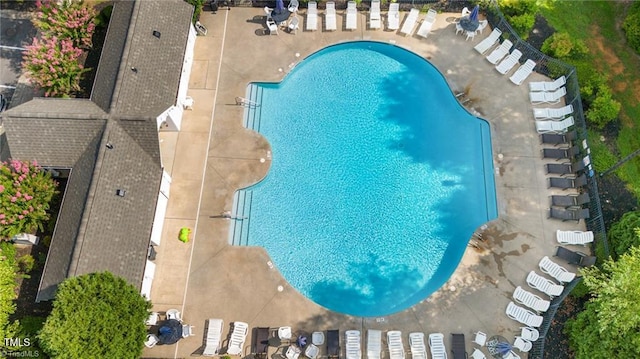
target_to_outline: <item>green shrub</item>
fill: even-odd
[[[613,257],[616,259],[620,256],[628,251],[630,247],[640,245],[640,237],[637,232],[640,228],[640,211],[635,211],[626,213],[625,213],[619,221],[613,224],[608,232],[609,241]]]
[[[510,24],[516,33],[524,40],[526,40],[534,25],[535,21],[535,14],[524,14],[508,17],[507,19]]]
[[[595,99],[591,103],[585,114],[589,124],[598,129],[601,129],[610,122],[617,118],[621,108],[621,104],[612,98],[611,90],[607,85],[599,87]]]
[[[192,21],[195,25],[195,22],[199,20],[199,18],[204,6],[205,0],[184,0],[188,3],[194,6],[194,11],[192,19]]]
[[[610,168],[617,163],[618,159],[609,149],[604,142],[599,139],[600,135],[594,130],[589,130],[589,136],[588,134],[589,143],[589,147],[591,151],[590,158],[591,156],[591,162],[593,166],[597,172],[601,172],[606,170]]]
[[[559,59],[578,58],[588,53],[588,49],[582,40],[574,39],[566,32],[557,32],[545,40],[541,48],[542,52],[548,55]]]
[[[34,257],[29,254],[24,255],[18,258],[18,262],[21,272],[27,274],[32,271],[35,265],[35,261]]]
[[[99,14],[95,17],[94,22],[96,26],[96,27],[100,27],[105,28],[108,26],[113,9],[113,5],[109,5],[102,9]]]
[[[16,297],[16,277],[18,265],[15,259],[16,251],[13,244],[6,242],[0,242],[0,338],[14,338],[18,332],[18,323],[10,321],[10,317],[15,311],[16,307],[14,300]],[[5,348],[5,343],[3,339],[0,343],[0,348]]]
[[[631,6],[629,10],[628,14],[624,21],[622,25],[622,29],[624,30],[628,44],[632,48],[637,52],[640,53],[640,2],[636,1]]]
[[[574,288],[571,292],[570,295],[576,298],[581,298],[586,296],[589,295],[589,288],[585,285],[583,281],[580,281]]]

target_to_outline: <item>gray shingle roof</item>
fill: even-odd
[[[70,276],[107,270],[126,279],[140,289],[162,173],[156,117],[175,104],[193,8],[182,0],[157,1],[119,1],[115,4],[90,100],[34,98],[2,113],[8,150],[3,145],[2,156],[26,160],[36,160],[43,166],[71,169],[55,232],[52,239],[37,298],[38,301],[53,299],[58,283]],[[116,189],[124,189],[127,193],[122,197],[116,195]],[[154,30],[161,32],[160,39],[151,35]],[[107,143],[113,144],[112,150],[106,147]],[[135,65],[137,74],[130,70]]]

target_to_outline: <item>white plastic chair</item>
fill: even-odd
[[[312,344],[316,345],[317,346],[323,345],[325,341],[325,337],[324,332],[313,332],[312,335]]]
[[[157,324],[159,318],[159,314],[156,312],[152,312],[149,316],[145,323],[149,326],[152,326]]]
[[[523,339],[523,338],[516,336],[514,342],[513,347],[521,351],[522,352],[529,352],[532,348],[532,343],[529,341]]]
[[[292,328],[289,326],[285,326],[283,327],[279,327],[278,331],[278,335],[279,339],[284,340],[290,340],[292,337]]]
[[[193,336],[195,335],[194,330],[194,326],[187,325],[183,325],[182,328],[182,337],[185,338],[190,337],[188,336]]]
[[[299,29],[299,18],[296,16],[294,16],[290,21],[288,25],[288,29],[294,34],[296,34],[298,29]]]
[[[484,29],[488,26],[488,20],[481,20],[480,19],[479,24],[478,28],[474,31],[478,34],[483,33]]]
[[[317,358],[319,353],[319,349],[316,345],[312,344],[309,344],[305,350],[305,356],[309,358],[310,359],[315,359]]]
[[[182,321],[181,317],[181,313],[176,309],[170,309],[166,311],[166,318],[169,320],[173,319],[175,320]]]
[[[298,0],[291,0],[288,6],[288,11],[292,13],[297,13],[299,7],[299,3]]]
[[[466,40],[464,41],[469,41],[467,40],[472,39],[472,41],[475,37],[476,33],[475,31],[466,31]]]
[[[471,358],[474,359],[486,359],[486,358],[485,354],[478,349],[476,348],[474,348],[474,350],[472,354],[471,353]]]
[[[148,334],[144,343],[144,344],[147,348],[151,348],[155,346],[159,341],[159,339],[156,335],[152,334]]]
[[[278,35],[278,26],[276,22],[271,18],[267,18],[266,24],[269,31],[270,35]]]
[[[475,333],[475,337],[472,342],[480,346],[481,347],[485,345],[486,343],[487,338],[487,334],[479,331]]]
[[[298,359],[301,353],[301,350],[297,347],[292,345],[290,346],[289,346],[286,353],[285,352],[285,357],[288,359]]]
[[[531,342],[535,341],[539,339],[539,333],[537,329],[529,327],[521,327],[521,334],[520,336],[525,340],[531,341]]]

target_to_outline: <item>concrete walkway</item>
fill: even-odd
[[[400,330],[408,352],[408,332],[444,332],[446,345],[450,349],[450,333],[466,334],[468,353],[472,351],[471,341],[475,331],[502,335],[512,340],[520,325],[505,316],[505,309],[516,286],[526,287],[525,278],[544,254],[550,256],[555,252],[555,230],[560,229],[579,229],[585,225],[547,219],[549,196],[554,192],[548,189],[526,84],[518,87],[497,72],[472,47],[489,34],[490,28],[469,42],[462,36],[456,36],[453,21],[458,14],[439,14],[432,34],[426,39],[411,36],[405,37],[391,31],[367,29],[367,12],[358,13],[358,31],[345,31],[343,11],[338,10],[338,31],[299,31],[295,35],[280,31],[279,35],[267,36],[262,8],[235,8],[202,14],[201,21],[208,29],[208,34],[197,39],[189,93],[195,100],[194,110],[186,112],[180,133],[161,132],[163,163],[173,179],[161,246],[158,250],[156,275],[151,295],[155,311],[163,312],[170,308],[180,309],[184,322],[195,326],[195,336],[181,340],[178,344],[145,349],[144,358],[182,358],[202,354],[207,318],[222,318],[225,323],[223,337],[227,338],[232,321],[245,321],[252,327],[289,325],[299,331],[359,329],[366,336],[366,329]],[[228,244],[229,220],[220,216],[231,209],[234,191],[257,182],[269,172],[270,145],[262,136],[241,126],[244,107],[235,105],[235,96],[244,96],[247,83],[257,81],[280,81],[297,62],[325,46],[351,40],[371,40],[395,43],[419,54],[433,63],[444,74],[454,93],[465,92],[467,109],[489,121],[491,126],[499,218],[488,225],[477,248],[469,247],[455,273],[441,289],[417,305],[398,314],[377,318],[357,318],[329,311],[308,300],[288,284],[270,264],[268,253],[259,247],[233,247]],[[186,244],[176,240],[180,227],[193,228],[191,241]],[[251,352],[249,335],[243,357]],[[528,80],[544,80],[543,76],[534,73]],[[319,15],[319,29],[323,29],[324,17]],[[304,13],[299,16],[305,26]],[[570,271],[576,269],[563,263]]]

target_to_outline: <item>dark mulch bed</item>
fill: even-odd
[[[538,14],[535,20],[534,26],[529,35],[527,42],[540,51],[542,45],[546,39],[555,33],[555,29],[548,24],[545,18]]]
[[[556,313],[549,331],[547,334],[545,343],[544,358],[559,359],[571,359],[575,357],[572,351],[570,350],[568,337],[564,333],[564,327],[567,320],[576,316],[582,309],[585,303],[585,301],[579,298],[568,296],[564,301]]]

